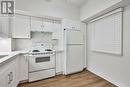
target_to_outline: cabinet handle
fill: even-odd
[[[10,84],[11,83],[10,78],[10,72],[8,75],[8,84]]]
[[[10,82],[11,81],[12,83],[13,79],[13,72],[10,72],[11,76]]]

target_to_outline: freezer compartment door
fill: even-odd
[[[66,40],[65,38],[65,44],[83,44],[83,33],[81,31],[73,30],[65,30],[65,36]]]
[[[83,70],[83,61],[84,63],[83,56],[83,45],[67,45],[66,56],[66,70],[65,74],[69,74],[81,71]]]

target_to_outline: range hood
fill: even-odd
[[[36,32],[47,33],[53,33],[53,31],[43,30],[37,30],[33,29],[33,30],[30,31],[32,32]]]

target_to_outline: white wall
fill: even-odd
[[[65,0],[54,0],[54,2],[50,3],[48,3],[43,0],[15,0],[16,2],[16,9],[26,11],[30,11],[28,12],[34,13],[40,15],[51,16],[70,19],[77,20],[79,20],[80,15],[80,11],[79,8],[72,5],[68,4],[65,2],[63,1]]]
[[[100,12],[118,3],[123,0],[88,0],[84,6],[82,7],[80,13],[81,11],[80,16],[80,20],[82,20],[82,21]]]
[[[123,56],[118,56],[107,54],[93,52],[90,50],[91,40],[91,31],[89,28],[87,32],[88,32],[88,70],[89,70],[98,75],[104,78],[105,79],[110,80],[108,81],[112,82],[120,87],[130,87],[130,67],[129,69],[130,63],[130,34],[130,6],[126,7],[124,12],[123,27]],[[89,13],[88,17],[90,15]]]

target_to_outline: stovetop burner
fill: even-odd
[[[41,52],[38,50],[34,50],[31,52]]]
[[[45,49],[45,51],[52,51],[52,49]]]

